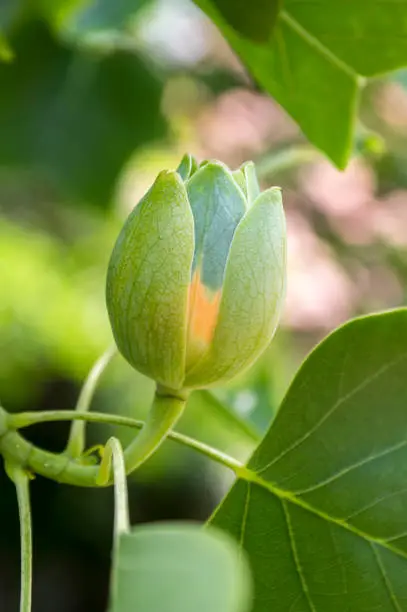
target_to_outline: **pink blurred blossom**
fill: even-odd
[[[387,124],[399,131],[401,130],[404,134],[407,133],[407,93],[401,84],[393,82],[391,83],[386,83],[386,85],[380,89],[376,97],[375,102],[376,109],[379,115]]]
[[[295,134],[297,130],[293,124],[270,98],[244,89],[237,88],[222,95],[212,105],[205,108],[199,118],[197,127],[202,146],[207,152],[207,157],[217,157],[232,165],[237,165],[249,158],[257,155],[269,148],[271,143],[275,143],[288,138],[291,135]]]
[[[388,196],[380,201],[376,201],[371,207],[370,214],[373,230],[377,238],[396,247],[407,247],[407,191],[400,190],[393,192]]]
[[[354,159],[344,172],[340,172],[326,161],[321,161],[305,169],[300,175],[301,188],[309,199],[310,205],[324,213],[327,217],[332,228],[347,242],[353,244],[367,244],[373,239],[373,229],[371,219],[371,202],[374,196],[375,188],[375,177],[372,169],[360,159]]]
[[[290,327],[302,329],[330,329],[347,319],[351,314],[354,302],[354,288],[347,276],[335,259],[329,247],[317,238],[305,217],[299,212],[288,211],[287,215],[288,235],[288,287],[284,320]]]
[[[403,300],[403,289],[400,282],[395,273],[391,268],[378,264],[369,268],[355,264],[353,272],[358,294],[358,301],[363,311],[367,312],[380,310],[385,308],[397,306],[401,304]]]

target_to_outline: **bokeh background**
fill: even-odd
[[[407,72],[401,72],[370,82],[364,90],[353,158],[346,172],[339,172],[308,144],[285,112],[256,86],[212,24],[188,0],[139,2],[95,0],[84,7],[76,2],[43,0],[28,7],[25,2],[0,3],[0,289],[0,399],[7,411],[74,408],[81,384],[93,362],[112,342],[104,301],[104,282],[109,255],[122,222],[162,168],[175,168],[186,150],[200,159],[217,158],[234,167],[249,159],[256,161],[262,186],[282,185],[288,225],[288,291],[283,322],[271,347],[251,372],[213,395],[196,393],[179,429],[244,459],[272,420],[289,382],[307,352],[331,330],[353,316],[405,304],[407,281]],[[34,530],[34,612],[81,612],[106,609],[113,511],[112,491],[76,490],[37,478],[32,487]],[[206,520],[231,483],[231,475],[209,461],[170,442],[130,481],[132,523],[169,519]],[[142,418],[154,393],[152,384],[116,357],[105,373],[93,403],[94,409]],[[19,557],[18,520],[14,489],[0,470],[0,611],[11,612],[18,607]],[[26,435],[38,444],[56,451],[65,448],[69,425],[60,423],[33,427]],[[88,445],[104,442],[114,429],[92,425],[88,427]],[[115,430],[125,444],[132,432]]]

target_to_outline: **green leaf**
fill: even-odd
[[[276,20],[280,5],[280,0],[257,0],[249,4],[244,0],[212,0],[226,21],[232,25],[236,31],[250,39],[262,42],[267,41],[269,38]]]
[[[407,0],[394,1],[372,0],[367,1],[320,0],[314,3],[307,0],[286,0],[279,14],[271,39],[267,43],[257,44],[230,28],[231,20],[223,18],[215,0],[196,0],[197,4],[214,20],[261,87],[271,94],[298,123],[309,140],[328,155],[337,166],[344,167],[349,159],[355,126],[356,108],[359,90],[362,84],[361,76],[370,76],[389,71],[407,64]],[[255,3],[246,3],[246,15],[248,20]]]
[[[234,542],[215,529],[203,529],[198,526],[181,524],[175,525],[164,524],[137,528],[131,533],[120,537],[117,554],[113,566],[112,612],[248,612],[250,608],[250,574],[246,563]]]
[[[15,55],[14,61],[7,65],[0,64],[0,164],[6,165],[29,166],[37,168],[50,179],[64,195],[100,205],[107,205],[112,197],[117,177],[123,165],[136,148],[164,134],[164,122],[160,115],[161,85],[137,56],[132,53],[119,52],[101,57],[75,51],[57,42],[43,25],[30,23],[19,29],[9,40]]]
[[[342,612],[346,610],[407,610],[407,395],[407,310],[403,309],[351,321],[333,333],[314,350],[299,371],[267,435],[211,521],[232,534],[248,552],[255,578],[255,612],[282,611]]]
[[[337,0],[321,0],[317,3],[306,0],[286,0],[284,9],[307,33],[316,39],[333,54],[362,76],[373,76],[407,65],[407,0],[394,1],[390,0],[349,1]]]

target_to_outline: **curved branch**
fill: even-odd
[[[80,413],[84,413],[88,412],[98,383],[103,373],[117,352],[116,347],[111,347],[96,361],[89,373],[82,387],[75,410]],[[78,458],[83,453],[85,446],[85,430],[86,422],[84,421],[73,421],[66,449],[66,453],[73,458]]]
[[[75,411],[65,411],[31,412],[9,415],[0,406],[0,421],[4,422],[3,428],[0,432],[0,453],[11,460],[30,469],[34,472],[56,481],[79,486],[91,487],[98,486],[97,479],[99,467],[86,465],[78,460],[73,460],[65,454],[56,454],[35,447],[21,436],[17,430],[38,423],[55,421],[78,420],[124,426],[139,429],[143,428],[143,422],[127,417],[98,413],[79,413]],[[168,436],[169,439],[192,449],[239,474],[244,468],[242,463],[230,456],[199,441],[177,432],[171,431]]]

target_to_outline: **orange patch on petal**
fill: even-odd
[[[218,316],[221,294],[221,290],[211,296],[209,292],[201,282],[199,271],[196,271],[191,282],[189,296],[189,336],[191,340],[199,340],[207,344],[211,342],[214,332]]]

